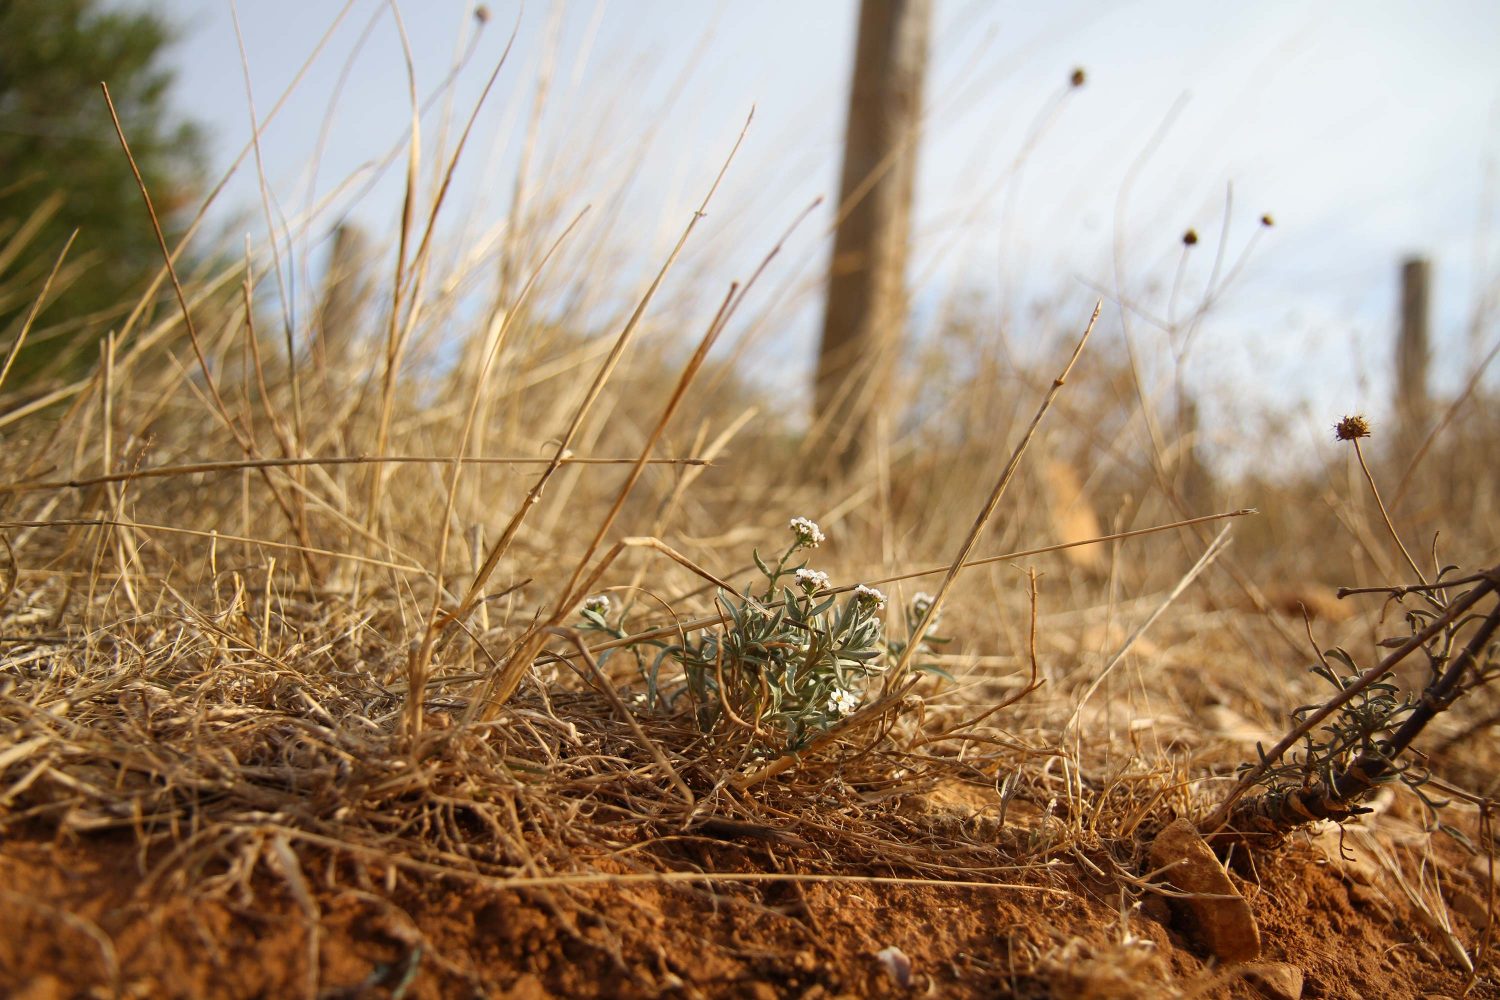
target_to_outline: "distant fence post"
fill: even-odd
[[[321,297],[317,313],[317,335],[313,345],[314,362],[319,374],[326,378],[330,372],[345,375],[358,342],[359,327],[370,299],[372,286],[367,272],[372,258],[372,249],[368,238],[358,225],[352,222],[343,222],[337,226],[331,253],[323,281]]]
[[[900,342],[908,311],[905,278],[917,153],[916,131],[920,118],[932,7],[931,0],[862,0],[855,63],[849,101],[837,225],[815,388],[816,435],[836,458],[843,473],[852,473],[874,449],[871,439],[877,432],[878,410]]]
[[[1430,309],[1431,263],[1427,258],[1414,256],[1402,261],[1401,273],[1400,326],[1396,348],[1396,385],[1395,408],[1400,446],[1403,452],[1418,447],[1426,432],[1429,413],[1428,372],[1430,357]]]
[[[1214,481],[1204,459],[1201,418],[1197,399],[1184,391],[1178,402],[1177,423],[1179,458],[1176,478],[1181,497],[1188,510],[1196,515],[1210,510],[1213,501]]]

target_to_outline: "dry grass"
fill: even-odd
[[[1313,646],[1369,643],[1375,612],[1308,624],[1268,612],[1277,590],[1404,579],[1377,509],[1344,464],[1281,484],[1194,485],[1168,408],[1135,359],[1096,346],[1062,389],[1060,357],[1022,365],[956,318],[906,369],[869,474],[831,489],[792,412],[745,375],[773,311],[730,325],[757,282],[729,288],[658,302],[698,215],[646,291],[627,298],[598,280],[604,251],[582,239],[563,191],[535,191],[534,235],[437,251],[445,187],[423,187],[416,146],[395,266],[358,300],[335,294],[349,277],[331,268],[308,325],[289,330],[261,303],[269,254],[179,286],[179,309],[150,294],[101,342],[100,363],[81,380],[0,385],[0,573],[0,831],[131,832],[151,890],[229,896],[270,872],[313,914],[317,858],[333,857],[407,878],[503,887],[530,894],[580,940],[588,884],[683,881],[755,905],[728,883],[796,880],[963,886],[1083,899],[1093,878],[1142,900],[1142,839],[1175,815],[1204,815],[1228,789],[1234,766],[1277,735],[1289,708],[1324,695],[1305,672]],[[813,516],[833,537],[821,566],[840,580],[889,584],[900,607],[919,586],[937,587],[952,645],[938,660],[954,680],[899,681],[806,756],[778,760],[755,780],[685,712],[646,713],[632,699],[642,682],[600,643],[581,653],[566,632],[584,595],[608,588],[638,634],[719,627],[709,579],[744,582],[751,547],[775,548],[790,516]],[[1493,405],[1473,384],[1424,454],[1380,460],[1414,563],[1491,564],[1496,547]],[[1128,913],[1108,936],[1042,948],[1010,969],[1091,996],[1172,975],[1128,930]],[[1492,803],[1494,753],[1450,761],[1443,740],[1494,732],[1496,695],[1485,690],[1436,724],[1429,761],[1443,782],[1469,792],[1444,818],[1469,828]],[[683,846],[705,836],[800,851],[798,867],[719,873],[694,862]],[[947,820],[930,797],[953,787],[978,790],[989,806]],[[1091,302],[1033,331],[1064,349]],[[1431,920],[1482,976],[1489,962],[1437,912]],[[1078,524],[1100,523],[1104,539],[1070,559]],[[1434,910],[1431,880],[1397,883]],[[707,352],[729,330],[734,366]],[[703,330],[699,353],[670,330]],[[1443,559],[1423,558],[1441,525]]]

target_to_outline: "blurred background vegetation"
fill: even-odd
[[[160,254],[135,181],[115,135],[99,83],[106,80],[137,163],[170,239],[181,227],[184,210],[196,206],[202,194],[204,160],[201,128],[174,112],[168,98],[174,81],[170,47],[179,39],[175,26],[159,12],[86,0],[6,0],[0,7],[0,350],[12,345],[45,279],[75,229],[78,235],[63,263],[36,336],[29,337],[10,375],[19,384],[43,372],[76,369],[91,360],[102,332],[133,305],[160,264]]]
[[[519,150],[520,163],[487,193],[504,204],[474,207],[447,181],[465,105],[456,88],[484,81],[484,58],[502,58],[490,15],[469,17],[451,67],[426,65],[410,219],[377,183],[406,178],[408,107],[381,106],[376,127],[338,102],[366,39],[394,37],[390,8],[375,2],[342,70],[330,55],[330,97],[288,124],[282,157],[309,174],[303,211],[288,193],[266,194],[265,225],[246,260],[255,308],[239,302],[240,249],[200,235],[178,263],[190,295],[222,297],[195,310],[210,369],[248,408],[279,406],[276,442],[211,441],[192,407],[160,420],[171,394],[210,385],[188,350],[141,354],[184,345],[178,308],[155,286],[162,256],[97,84],[107,80],[134,155],[174,248],[207,194],[205,129],[173,109],[174,67],[203,52],[181,49],[170,6],[82,0],[9,0],[0,6],[0,361],[15,342],[63,245],[79,233],[0,396],[0,431],[22,440],[30,414],[89,399],[104,335],[119,333],[123,369],[152,407],[104,460],[113,467],[176,439],[182,462],[222,453],[306,460],[321,454],[383,451],[384,435],[360,429],[406,419],[412,451],[440,453],[452,447],[453,401],[477,394],[473,455],[533,455],[566,410],[563,382],[580,380],[634,310],[661,233],[675,234],[677,215],[658,205],[652,234],[616,205],[650,171],[649,142],[615,140],[598,125],[623,113],[588,93],[572,106],[547,90],[568,55],[554,33],[506,70],[512,108],[484,107],[484,120]],[[1399,572],[1380,552],[1358,469],[1331,439],[1344,399],[1371,403],[1376,463],[1396,521],[1423,550],[1433,538],[1493,550],[1498,473],[1473,457],[1494,450],[1497,405],[1484,353],[1426,333],[1426,297],[1398,317],[1417,349],[1401,352],[1387,332],[1351,345],[1352,364],[1336,371],[1313,355],[1340,334],[1300,335],[1281,322],[1223,323],[1228,294],[1250,282],[1271,238],[1267,206],[1225,207],[1222,226],[1182,232],[1174,217],[1149,216],[1147,243],[1120,243],[1115,284],[1055,266],[1044,294],[996,298],[967,276],[939,288],[930,252],[878,287],[907,289],[872,326],[895,342],[853,356],[882,358],[890,370],[830,447],[863,442],[880,475],[850,475],[847,494],[794,497],[785,485],[787,465],[810,470],[827,457],[807,422],[814,373],[788,361],[800,311],[821,308],[836,205],[876,199],[889,174],[909,211],[912,166],[887,171],[891,151],[932,150],[947,92],[929,85],[919,144],[912,125],[824,190],[827,227],[809,223],[721,341],[703,406],[680,419],[708,439],[732,427],[734,471],[705,472],[708,496],[776,496],[776,506],[698,510],[695,539],[721,524],[840,509],[859,529],[846,532],[888,567],[948,553],[988,486],[995,458],[1016,435],[1096,297],[1106,300],[1099,336],[1017,489],[1021,514],[994,528],[991,542],[1012,549],[1249,505],[1263,512],[1236,529],[1247,573],[1298,561],[1295,576],[1330,583]],[[639,421],[727,280],[747,271],[711,238],[714,223],[789,221],[795,213],[727,189],[662,294],[605,401],[626,419],[589,429],[598,453],[630,454],[638,445]],[[1070,63],[1048,78],[1055,92],[1034,110],[1036,137],[999,158],[997,193],[1031,160],[1052,162],[1038,138],[1086,88]],[[333,128],[340,119],[392,141],[391,151],[338,175],[352,142]],[[598,205],[523,304],[521,283],[584,204]],[[1465,340],[1487,349],[1496,312],[1495,282],[1481,281]],[[1246,378],[1226,357],[1275,344],[1300,354],[1292,375],[1261,359]],[[909,244],[978,260],[983,248],[916,225]],[[1102,545],[1058,567],[1091,587],[1109,579]],[[1299,378],[1318,386],[1316,441],[1288,401]],[[728,180],[777,196],[787,182],[740,160]],[[496,487],[486,481],[460,516],[495,529]],[[197,87],[231,108],[242,68],[218,52],[219,88]],[[735,253],[761,254],[770,242],[729,225]],[[284,61],[316,43],[302,36],[271,54]],[[1076,241],[1079,261],[1109,243],[1098,235]],[[278,192],[277,180],[247,168],[243,149],[236,169]],[[403,405],[374,419],[376,389]],[[272,127],[274,89],[263,87],[262,126]],[[696,132],[675,147],[724,149]],[[384,61],[381,79],[406,82],[398,64]],[[670,98],[659,103],[659,123],[677,124]],[[398,218],[410,245],[395,267]],[[1206,539],[1184,533],[1182,560]],[[1181,568],[1170,559],[1152,570],[1165,580]],[[547,142],[553,117],[571,141]],[[1200,416],[1233,414],[1226,431]],[[1002,258],[1006,269],[1024,268],[1025,253]],[[1049,210],[1081,215],[1070,200]],[[462,158],[484,160],[474,141]]]

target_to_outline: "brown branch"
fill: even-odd
[[[1328,717],[1386,675],[1406,657],[1455,622],[1487,595],[1495,592],[1500,576],[1500,565],[1486,571],[1484,581],[1461,597],[1440,616],[1371,668],[1292,729],[1269,751],[1263,754],[1259,763],[1245,772],[1225,800],[1199,827],[1205,831],[1216,832],[1228,822],[1239,800],[1278,763],[1287,751]]]
[[[1328,819],[1341,820],[1353,814],[1357,803],[1391,775],[1397,766],[1396,762],[1434,717],[1448,708],[1461,693],[1464,676],[1472,669],[1500,626],[1500,606],[1496,606],[1484,620],[1463,650],[1423,692],[1419,702],[1392,736],[1378,750],[1365,750],[1347,767],[1322,780],[1278,798],[1262,795],[1241,803],[1230,813],[1227,822],[1233,827],[1242,828],[1258,819],[1269,821],[1276,829],[1284,830],[1309,822]]]

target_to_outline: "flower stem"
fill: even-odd
[[[1412,571],[1424,586],[1429,582],[1410,554],[1396,530],[1381,497],[1372,474],[1365,460],[1358,437],[1352,440],[1357,458],[1384,522],[1389,532]]]

